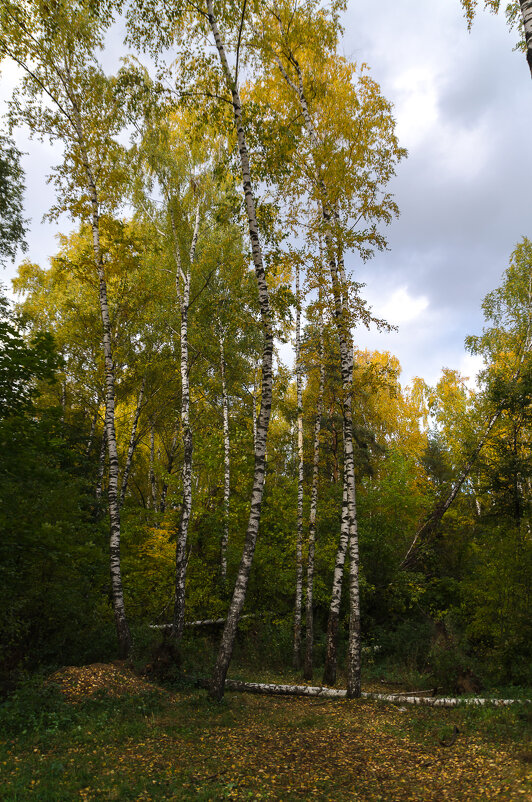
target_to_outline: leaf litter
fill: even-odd
[[[431,710],[415,708],[401,713],[396,705],[369,700],[333,700],[316,705],[311,699],[292,697],[260,697],[228,692],[222,705],[209,702],[203,690],[162,692],[162,708],[131,723],[135,731],[125,731],[109,720],[104,731],[87,727],[77,738],[38,738],[35,743],[3,743],[1,772],[5,799],[156,800],[223,799],[322,800],[451,800],[530,799],[529,764],[521,759],[526,744],[492,739],[454,710]],[[103,692],[115,697],[152,693],[157,687],[121,664],[95,664],[83,668],[64,668],[51,678],[75,706]],[[455,740],[449,743],[456,727],[459,731]],[[53,766],[61,765],[62,772],[53,772]]]

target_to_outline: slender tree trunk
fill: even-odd
[[[323,402],[325,375],[323,316],[320,307],[319,322],[319,349],[318,353],[319,367],[319,385],[314,428],[313,461],[313,467],[310,506],[308,544],[307,573],[306,606],[305,618],[306,626],[304,672],[304,679],[309,680],[313,678],[313,641],[314,635],[313,620],[313,592],[315,548],[319,468],[319,455],[321,420],[323,412]]]
[[[91,224],[93,249],[99,284],[99,298],[103,332],[103,347],[105,370],[105,399],[106,403],[105,418],[109,464],[108,492],[110,524],[110,566],[113,609],[118,638],[120,657],[127,657],[131,648],[131,636],[126,615],[121,575],[120,552],[120,511],[118,495],[118,485],[119,465],[115,425],[115,382],[111,330],[106,281],[100,241],[100,211],[97,187],[89,159],[83,128],[81,115],[75,94],[71,87],[68,92],[72,107],[72,120],[76,128],[91,205]],[[67,69],[66,78],[70,80]]]
[[[337,636],[339,623],[344,567],[349,538],[349,516],[346,474],[344,468],[343,475],[343,487],[342,510],[339,544],[336,555],[328,620],[326,644],[326,654],[323,679],[323,684],[332,685],[336,684],[337,660]]]
[[[255,368],[254,369],[253,385],[252,404],[252,420],[253,442],[253,448],[255,453],[257,445],[257,431],[258,411],[258,407],[257,386]]]
[[[348,336],[348,358],[346,369],[348,379],[343,379],[344,403],[344,422],[343,427],[344,449],[344,460],[347,467],[347,483],[349,522],[349,550],[350,560],[349,583],[349,626],[347,676],[347,697],[358,698],[361,694],[361,641],[360,618],[359,561],[358,528],[354,464],[352,412],[353,350],[353,344],[350,336]],[[342,290],[342,306],[345,313],[348,304],[347,291],[348,286],[342,252],[339,248],[337,260]]]
[[[273,324],[259,235],[251,179],[249,160],[242,120],[242,106],[236,82],[232,75],[213,9],[213,0],[208,0],[208,17],[228,89],[231,93],[244,193],[253,261],[257,283],[263,335],[262,374],[262,388],[260,409],[257,424],[254,474],[249,517],[243,553],[221,641],[210,687],[210,696],[219,701],[223,696],[226,676],[232,654],[239,619],[243,609],[259,526],[264,483],[266,446],[272,399]]]
[[[302,608],[303,570],[303,556],[302,552],[303,534],[303,494],[304,466],[303,433],[302,384],[301,345],[301,301],[299,264],[296,264],[296,311],[295,358],[297,406],[297,442],[298,464],[296,552],[296,585],[294,617],[293,668],[299,670],[301,663],[301,630]]]
[[[150,507],[156,511],[157,509],[157,485],[154,467],[155,459],[155,426],[152,418],[150,421],[150,446],[149,469],[149,482],[151,498]]]
[[[96,499],[100,502],[103,492],[103,484],[105,468],[105,462],[107,450],[107,431],[104,425],[102,435],[98,466],[98,474],[96,488]]]
[[[169,454],[168,455],[167,474],[170,475],[172,471],[175,452],[177,444],[178,433],[177,428],[173,436]],[[164,513],[166,508],[166,501],[168,489],[168,482],[165,477],[162,488],[159,509],[161,513]]]
[[[137,441],[136,436],[137,428],[143,401],[146,379],[144,375],[141,385],[135,411],[133,416],[128,449],[122,480],[119,503],[121,509],[123,506],[126,494],[133,456]]]
[[[520,0],[526,46],[526,55],[532,78],[532,0]]]
[[[348,481],[349,536],[349,554],[350,558],[349,585],[350,592],[349,599],[349,625],[348,648],[347,677],[347,696],[351,698],[361,697],[361,653],[360,620],[359,566],[358,527],[357,521],[356,504],[354,493],[355,482],[353,477],[352,481]]]
[[[226,382],[226,367],[223,334],[220,334],[220,366],[222,390],[223,424],[224,454],[224,491],[223,514],[223,528],[221,546],[221,579],[224,584],[227,576],[227,552],[229,536],[229,514],[230,492],[230,448],[229,425],[229,405]]]
[[[321,197],[321,204],[326,252],[330,269],[334,306],[334,317],[340,344],[341,366],[343,394],[344,444],[344,468],[346,479],[350,513],[352,521],[349,527],[351,538],[357,541],[354,462],[352,414],[352,391],[353,351],[348,322],[346,316],[347,311],[345,294],[347,290],[341,257],[337,262],[334,245],[332,226],[334,214],[330,208],[324,181],[318,175],[317,179]],[[301,69],[293,53],[290,53],[290,62],[297,72],[297,84],[292,80],[286,71],[280,58],[276,56],[279,69],[286,82],[293,90],[298,98],[305,125],[313,146],[319,151],[320,143],[309,109],[304,89]],[[360,637],[355,635],[360,626],[359,619],[350,624],[350,647],[349,658],[352,663],[348,670],[349,685],[347,691],[349,696],[360,696]],[[358,560],[353,566],[350,576],[350,593],[353,597],[350,603],[350,611],[359,610],[358,587],[358,578],[354,575],[358,570]],[[353,553],[358,552],[358,546],[355,542],[352,547]]]
[[[181,321],[180,340],[181,396],[181,421],[184,451],[182,473],[183,492],[180,518],[176,546],[175,596],[173,627],[173,636],[176,646],[180,641],[183,633],[185,612],[185,593],[186,575],[188,560],[187,547],[188,528],[192,509],[192,472],[193,438],[190,423],[190,398],[188,344],[188,315],[190,300],[190,284],[191,268],[194,262],[200,222],[200,207],[198,203],[187,268],[184,275],[180,265],[179,249],[176,241],[176,254],[179,260],[178,273],[183,277],[183,285],[180,295]],[[181,280],[178,274],[177,281]]]
[[[104,331],[104,346],[106,374],[106,415],[105,424],[106,428],[109,464],[108,475],[108,490],[110,525],[111,529],[110,538],[110,561],[112,596],[113,608],[117,630],[120,656],[127,657],[131,648],[131,636],[126,616],[121,574],[120,545],[121,526],[120,521],[120,510],[118,496],[118,479],[119,467],[115,425],[114,363],[112,357],[110,323],[107,301],[107,290],[99,247],[99,233],[96,229],[93,233],[98,237],[98,244],[97,251],[100,263],[99,271],[100,287],[100,301]]]

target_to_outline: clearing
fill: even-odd
[[[528,799],[532,789],[528,777],[531,757],[528,735],[530,708],[520,704],[509,709],[438,709],[410,707],[367,700],[358,701],[259,696],[229,692],[221,705],[210,703],[204,691],[190,687],[171,691],[149,683],[122,664],[96,664],[84,667],[70,667],[55,673],[44,686],[23,689],[13,696],[1,711],[0,763],[1,799],[10,800],[192,800],[252,799],[293,800],[425,800]]]

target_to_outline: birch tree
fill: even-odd
[[[226,378],[225,337],[220,322],[218,325],[218,332],[220,351],[220,372],[222,395],[223,433],[223,462],[224,466],[223,515],[223,530],[220,551],[220,570],[222,582],[225,584],[227,576],[227,550],[229,538],[229,515],[230,493],[230,447],[229,424],[229,403]]]
[[[305,620],[305,643],[304,676],[307,680],[312,679],[313,673],[314,614],[313,602],[315,556],[319,471],[320,442],[321,420],[323,412],[323,402],[325,379],[324,327],[322,304],[322,298],[318,297],[318,346],[317,359],[319,370],[319,381],[313,433],[313,448],[312,475],[308,532],[308,545]]]
[[[301,6],[290,3],[279,4],[271,8],[269,16],[262,17],[257,35],[262,59],[269,67],[263,82],[274,82],[276,72],[291,95],[291,104],[298,109],[308,140],[301,172],[306,181],[306,189],[317,202],[321,215],[320,229],[323,236],[332,292],[332,310],[340,345],[343,392],[344,441],[344,467],[347,496],[347,515],[350,544],[350,620],[348,682],[348,694],[354,696],[360,695],[360,640],[357,530],[353,449],[352,396],[353,345],[350,331],[353,321],[350,287],[343,267],[344,251],[349,246],[357,248],[364,257],[370,255],[372,247],[384,247],[384,238],[377,232],[376,221],[388,221],[397,208],[383,189],[402,153],[397,145],[390,108],[379,94],[378,87],[366,78],[360,77],[355,90],[355,68],[335,53],[339,31],[338,15],[341,5],[335,4],[319,11],[314,1]],[[361,145],[361,129],[368,132],[369,138]],[[362,222],[366,227],[353,232]],[[355,126],[352,117],[353,111],[357,114]]]
[[[297,401],[297,520],[296,545],[296,586],[294,620],[293,668],[299,670],[301,661],[301,631],[303,587],[303,512],[304,470],[303,431],[302,372],[301,345],[301,320],[302,298],[300,283],[300,269],[299,262],[296,258],[295,273],[296,309],[295,350],[296,393]]]
[[[96,14],[91,2],[81,2],[74,8],[66,3],[56,3],[52,10],[46,3],[34,2],[23,4],[5,2],[1,11],[0,52],[20,66],[24,76],[11,106],[11,118],[14,123],[26,123],[34,135],[60,141],[64,147],[64,161],[54,172],[54,182],[58,191],[58,202],[54,212],[67,211],[74,217],[90,220],[95,271],[98,277],[98,293],[103,332],[102,343],[105,360],[106,409],[105,422],[109,461],[108,497],[109,501],[111,582],[113,606],[121,655],[127,655],[132,643],[125,610],[120,565],[120,518],[118,492],[118,456],[115,427],[115,382],[107,284],[100,240],[101,215],[117,207],[123,188],[123,177],[120,173],[120,147],[115,138],[124,123],[111,83],[104,75],[95,58],[95,51],[102,46],[104,34],[112,20],[112,6],[101,3]]]
[[[238,70],[241,36],[244,19],[243,11],[214,5],[212,0],[196,9],[181,3],[173,6],[169,13],[157,4],[139,7],[131,14],[132,30],[144,42],[154,35],[148,29],[150,18],[164,21],[158,26],[168,46],[198,37],[202,43],[206,34],[211,37],[218,57],[218,65],[208,91],[211,96],[219,94],[232,110],[234,131],[236,135],[244,201],[258,292],[263,336],[261,404],[257,424],[254,476],[249,519],[242,558],[214,670],[210,693],[213,698],[220,699],[223,695],[225,680],[231,657],[239,619],[244,605],[258,531],[264,483],[266,444],[271,408],[272,390],[273,325],[252,181],[249,154],[244,126],[242,102],[238,82]],[[209,79],[213,73],[211,59],[202,80]],[[230,64],[231,47],[235,55],[235,67]]]
[[[175,644],[179,644],[183,633],[185,610],[188,530],[192,511],[192,477],[193,437],[191,425],[190,399],[189,314],[192,270],[196,257],[201,218],[200,178],[198,169],[201,158],[196,149],[191,148],[187,128],[187,119],[171,113],[171,109],[157,108],[148,96],[152,116],[146,118],[138,153],[139,162],[149,174],[147,187],[139,186],[136,200],[141,212],[166,241],[172,255],[176,305],[179,312],[179,351],[178,356],[181,394],[179,414],[183,446],[182,478],[182,496],[179,521],[176,536],[175,595],[172,633]],[[165,202],[163,219],[146,194],[154,178]],[[153,467],[153,427],[150,436],[150,483],[153,506],[158,502]],[[152,87],[142,73],[139,78],[145,81],[145,89],[149,92]]]

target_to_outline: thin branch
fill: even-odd
[[[238,35],[236,54],[235,80],[235,86],[239,85],[238,84],[239,62],[241,39],[243,29],[247,0],[244,0],[243,5],[241,18]]]

